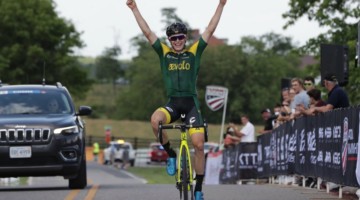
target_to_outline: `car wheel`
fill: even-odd
[[[87,185],[87,180],[86,163],[85,159],[86,158],[82,159],[78,175],[74,178],[73,179],[69,179],[69,188],[72,189],[82,189],[86,187]]]

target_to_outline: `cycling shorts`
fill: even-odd
[[[203,121],[199,107],[199,103],[196,97],[170,97],[169,101],[168,102],[165,106],[160,107],[158,110],[162,111],[166,116],[167,120],[166,124],[172,123],[180,119],[181,115],[185,115],[185,124],[189,125],[190,124],[199,126],[203,125]],[[190,128],[189,130],[189,134],[198,133],[204,133],[204,128]]]

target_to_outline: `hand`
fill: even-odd
[[[220,0],[220,3],[224,5],[226,4],[227,0]]]
[[[309,108],[308,112],[311,114],[315,114],[316,112],[316,111],[315,107],[311,107],[313,108]]]
[[[126,4],[127,4],[128,7],[132,10],[137,7],[136,6],[135,0],[127,0]]]

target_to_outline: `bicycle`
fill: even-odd
[[[179,129],[181,133],[180,139],[180,143],[179,154],[177,157],[177,171],[175,175],[176,184],[176,188],[180,191],[180,200],[183,194],[184,200],[189,200],[189,191],[190,193],[191,200],[194,200],[193,181],[194,180],[192,171],[193,173],[191,162],[190,152],[187,140],[188,129],[193,128],[205,128],[204,138],[205,136],[205,143],[207,140],[207,124],[204,120],[204,125],[185,125],[185,116],[181,115],[182,124],[174,124],[162,125],[161,121],[159,122],[158,131],[158,137],[161,144],[163,143],[162,136],[162,129]]]

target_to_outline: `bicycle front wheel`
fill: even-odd
[[[181,182],[183,195],[183,199],[185,200],[189,200],[189,192],[192,200],[193,199],[192,192],[192,188],[191,179],[189,171],[189,164],[190,158],[188,158],[186,149],[184,148],[182,149],[181,158],[181,175],[182,177]]]

